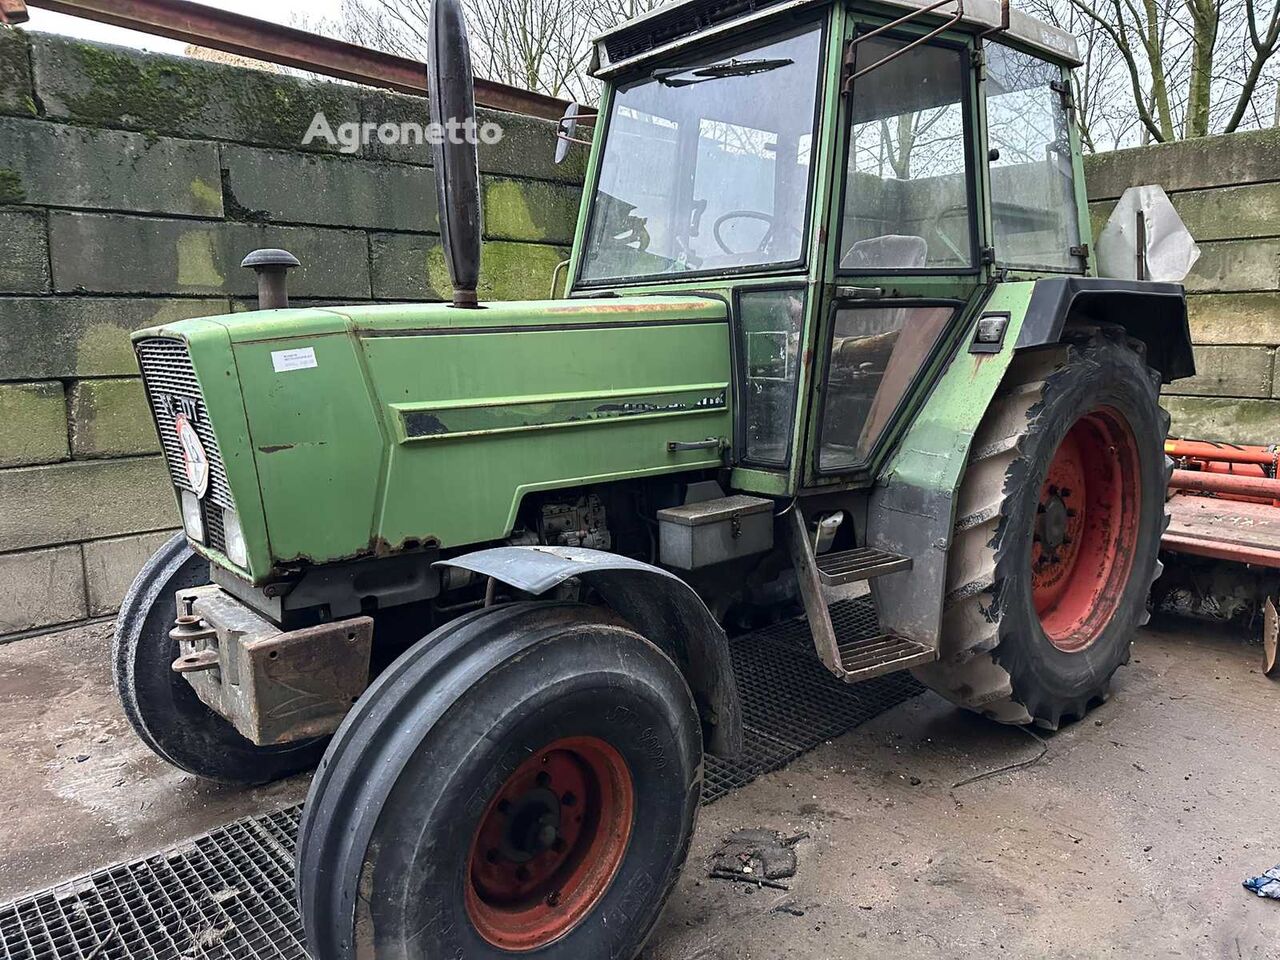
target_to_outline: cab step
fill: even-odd
[[[816,557],[816,564],[818,575],[823,585],[828,587],[839,586],[901,571],[911,569],[912,558],[868,547],[860,547],[847,550],[823,554]]]
[[[872,637],[853,637],[843,641],[837,634],[837,647],[840,665],[846,680],[859,680],[868,679],[919,664],[933,661],[936,657],[932,649],[909,639],[886,634]]]
[[[868,547],[815,556],[808,525],[797,503],[791,510],[788,528],[790,553],[816,650],[823,662],[834,675],[847,682],[861,681],[936,660],[938,650],[908,638],[869,630],[867,623],[832,613],[844,605],[831,607],[823,590],[911,569],[911,558]]]

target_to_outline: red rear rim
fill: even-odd
[[[1135,437],[1125,418],[1111,407],[1100,407],[1082,416],[1069,430],[1055,454],[1041,489],[1031,555],[1034,605],[1045,635],[1057,649],[1070,653],[1085,650],[1095,642],[1115,613],[1127,585],[1137,542],[1141,512],[1140,465]]]
[[[508,779],[488,803],[472,843],[466,885],[466,903],[470,919],[481,936],[493,946],[510,951],[531,951],[559,939],[579,924],[603,896],[618,871],[626,851],[633,825],[634,793],[630,771],[620,754],[606,742],[593,736],[557,740],[531,756]]]

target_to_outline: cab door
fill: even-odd
[[[869,484],[916,401],[922,397],[949,343],[960,332],[990,273],[986,251],[985,189],[973,37],[949,33],[927,37],[937,27],[937,18],[883,30],[887,22],[850,12],[846,19],[846,56],[828,232],[831,238],[814,352],[817,372],[810,390],[805,475],[806,486]]]

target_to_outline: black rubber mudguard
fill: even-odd
[[[1043,279],[1036,282],[1016,347],[1020,349],[1058,343],[1068,319],[1118,325],[1145,344],[1147,363],[1160,372],[1164,383],[1195,375],[1195,365],[1184,289],[1182,284],[1072,276]]]

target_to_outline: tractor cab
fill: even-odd
[[[603,36],[597,43],[597,74],[605,80],[570,276],[570,297],[688,291],[723,299],[732,314],[736,424],[732,441],[735,487],[769,494],[870,482],[930,382],[929,371],[999,278],[1086,274],[1088,222],[1067,71],[1077,61],[1074,37],[987,3],[969,17],[867,3],[765,5],[727,30],[678,3]],[[978,350],[998,349],[1004,330],[996,321],[983,326]]]

